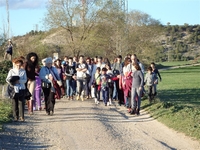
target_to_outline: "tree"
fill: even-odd
[[[130,45],[129,46],[130,48],[129,53],[134,53],[138,54],[138,56],[143,58],[146,59],[150,58],[153,60],[157,59],[156,58],[156,56],[159,50],[160,49],[156,47],[156,43],[159,41],[159,37],[162,32],[161,31],[161,26],[158,20],[156,20],[150,17],[148,14],[140,12],[141,11],[131,11],[129,14],[129,18],[128,22],[129,28],[129,41]]]
[[[81,0],[50,0],[47,6],[47,13],[45,18],[45,22],[48,28],[57,28],[62,27],[60,28],[65,29],[62,32],[72,54],[75,55],[79,55],[80,52],[85,52],[87,48],[88,40],[93,27],[99,22],[98,18],[99,12],[103,9],[104,5],[103,5],[101,0],[97,1],[93,1],[93,0],[88,1],[82,0],[82,2],[79,1]]]

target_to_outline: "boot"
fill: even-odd
[[[130,113],[131,114],[133,114],[133,116],[136,112],[136,108],[133,108]]]
[[[30,109],[29,108],[29,100],[26,100],[26,104],[28,109],[28,113]]]
[[[138,115],[140,115],[140,110],[141,109],[137,108],[136,113]]]
[[[29,100],[29,112],[28,110],[29,114],[29,115],[33,115],[33,100]]]

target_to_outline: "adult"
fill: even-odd
[[[86,60],[86,62],[88,69],[86,73],[89,75],[87,79],[86,77],[85,93],[87,99],[91,98],[91,90],[92,78],[92,74],[94,66],[91,62],[91,58],[88,57]]]
[[[93,68],[91,80],[94,81],[94,75],[96,72],[96,70],[99,66],[100,68],[100,70],[105,67],[106,67],[106,65],[103,61],[102,59],[104,59],[100,56],[96,56],[96,58],[95,56],[96,62]]]
[[[139,115],[140,113],[141,98],[144,82],[144,77],[140,67],[138,63],[134,64],[134,68],[135,70],[132,74],[132,81],[131,96],[131,103],[132,107],[131,105],[132,111],[131,109],[131,114],[135,114]]]
[[[135,66],[134,68],[134,64],[138,64],[140,67],[143,74],[144,76],[145,72],[144,65],[138,60],[140,59],[138,59],[136,54],[132,54],[131,57],[131,62],[128,66],[129,70],[133,72],[136,71]]]
[[[8,43],[4,57],[4,60],[7,59],[7,55],[10,55],[10,60],[12,60],[13,49],[13,45],[11,40],[9,38]]]
[[[113,63],[112,68],[112,69],[114,76],[118,77],[118,79],[114,81],[114,88],[113,95],[113,99],[116,99],[114,100],[118,99],[118,103],[121,107],[121,104],[124,104],[124,100],[123,91],[120,87],[120,84],[119,79],[121,76],[123,72],[122,60],[122,56],[120,55],[119,54],[116,58],[116,62]]]
[[[103,61],[107,67],[108,66],[111,67],[111,64],[108,58],[104,58]]]
[[[65,68],[66,82],[66,93],[67,97],[69,100],[73,100],[73,94],[75,94],[75,89],[76,89],[75,85],[76,87],[75,81],[76,83],[75,78],[76,80],[75,76],[76,70],[74,65],[73,64],[73,59],[74,58],[70,57],[69,56],[68,63]]]
[[[97,67],[98,69],[99,67],[101,71],[102,69],[102,68],[106,67],[106,65],[103,61],[103,58],[100,56],[96,56],[94,61],[97,62],[93,65],[92,78],[91,76],[91,81],[94,81],[95,79],[95,75]],[[91,95],[94,95],[94,91],[95,92],[93,87],[91,90]]]
[[[46,114],[49,115],[53,115],[54,111],[55,102],[55,98],[57,87],[58,86],[55,86],[58,81],[60,81],[60,77],[59,76],[56,68],[52,66],[52,59],[53,58],[49,57],[44,60],[45,62],[45,66],[42,67],[39,73],[39,77],[41,78],[42,84],[42,88],[45,98],[44,97],[45,101]],[[61,86],[60,84],[59,86]]]
[[[56,59],[54,62],[54,66],[57,70],[59,76],[63,84],[63,75],[64,75],[63,69],[61,65],[61,59]],[[62,85],[60,88],[61,92],[60,90],[62,97],[65,96],[65,90],[64,85]]]
[[[79,58],[79,61],[76,66],[77,76],[77,81],[76,79],[77,83],[76,81],[77,85],[77,100],[79,100],[81,98],[82,101],[84,101],[84,91],[86,80],[86,75],[87,69],[88,71],[87,65],[84,61],[84,57],[82,54]]]
[[[35,69],[38,64],[38,55],[36,53],[32,52],[31,52],[27,54],[26,59],[25,66],[24,66],[26,71],[27,77],[27,81],[26,85],[28,89],[32,96],[31,96],[29,100],[27,100],[28,110],[28,112],[31,116],[33,113],[33,104],[35,100],[34,99],[35,95],[34,97],[34,92],[36,83],[35,80],[36,80],[35,75]]]
[[[11,62],[13,62],[13,69],[11,69],[8,73],[6,80],[7,83],[11,84],[10,80],[13,76],[17,76],[19,77],[19,81],[20,87],[22,91],[25,91],[26,87],[25,84],[27,81],[27,77],[26,72],[25,70],[21,68],[23,64],[23,61],[20,59],[15,59]],[[25,121],[24,117],[24,113],[25,97],[24,99],[25,95],[26,94],[23,94],[18,97],[14,97],[12,100],[12,105],[14,121],[18,121],[18,119],[21,121]]]
[[[127,108],[130,108],[131,104],[131,102],[129,98],[128,100],[129,94],[130,96],[132,81],[131,72],[128,68],[128,66],[131,62],[130,58],[126,57],[124,63],[123,71],[122,82],[123,89],[124,95],[125,104]]]

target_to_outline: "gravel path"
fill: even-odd
[[[30,116],[26,116],[26,122],[15,122],[4,125],[4,130],[0,134],[0,149],[37,149],[60,150],[156,150],[196,150],[200,149],[200,143],[172,130],[150,117],[143,109],[140,116],[129,115],[125,107],[121,106],[105,106],[102,104],[96,105],[93,100],[88,100],[83,102],[79,101],[67,101],[66,99],[58,100],[55,106],[55,114],[52,116],[47,116],[44,111],[36,111],[34,115]]]

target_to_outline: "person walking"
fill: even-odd
[[[159,77],[161,83],[162,79],[160,73],[156,67],[154,62],[152,62],[150,66],[152,67],[152,72],[158,77]],[[157,91],[158,79],[156,84],[154,84],[155,96],[157,95]]]
[[[77,76],[77,81],[76,79],[77,83],[77,100],[79,100],[81,98],[82,101],[84,101],[84,90],[86,82],[87,74],[86,75],[87,69],[88,71],[87,65],[84,61],[84,57],[82,54],[79,58],[79,61],[76,66]]]
[[[157,82],[158,79],[156,75],[152,70],[152,67],[148,67],[148,70],[146,71],[148,71],[146,75],[145,74],[145,78],[144,82],[148,89],[148,97],[150,104],[154,98],[155,94],[155,86],[154,86]]]
[[[53,115],[54,113],[55,100],[56,96],[56,91],[59,87],[55,84],[58,83],[59,83],[61,87],[61,81],[56,68],[52,66],[52,59],[53,58],[49,57],[44,60],[45,62],[45,66],[42,67],[39,73],[39,77],[41,78],[42,82],[42,89],[44,93],[45,98],[45,102],[46,114],[49,115]],[[59,80],[60,82],[58,82]]]
[[[41,111],[42,110],[41,101],[41,90],[42,92],[41,84],[41,80],[39,76],[40,67],[38,65],[35,69],[35,78],[36,84],[34,92],[34,101],[35,99],[33,106],[34,109],[36,110],[40,110]],[[36,107],[37,104],[37,109]]]
[[[142,92],[144,83],[144,77],[140,67],[138,63],[134,64],[134,70],[135,70],[132,74],[132,81],[131,96],[131,103],[132,107],[131,105],[132,111],[131,109],[131,114],[135,114],[139,115],[140,113],[141,97]]]
[[[20,59],[15,59],[11,62],[13,62],[13,69],[11,69],[8,73],[6,80],[6,82],[12,85],[12,82],[15,82],[15,84],[17,80],[12,81],[12,77],[17,76],[18,76],[18,80],[17,84],[19,84],[18,88],[19,86],[20,88],[18,89],[22,92],[22,96],[20,93],[20,96],[16,97],[12,97],[12,108],[14,121],[19,121],[17,120],[24,121],[25,121],[24,116],[24,115],[25,97],[25,91],[26,87],[25,84],[27,81],[27,77],[26,72],[25,70],[21,68],[23,64],[23,61]]]
[[[28,89],[32,96],[27,101],[28,108],[28,112],[31,116],[33,113],[33,103],[35,103],[34,97],[35,81],[36,80],[35,77],[35,69],[38,64],[38,55],[36,53],[32,52],[31,52],[27,54],[26,59],[25,65],[25,69],[27,76],[27,81],[26,85]]]
[[[73,66],[73,59],[74,58],[70,57],[69,56],[68,63],[65,68],[66,82],[66,91],[67,99],[69,100],[73,100],[73,95],[75,91],[74,92],[75,87],[73,86],[76,86],[75,81],[76,83],[75,79],[75,75],[76,71],[74,64]]]
[[[12,60],[13,48],[13,44],[11,40],[9,38],[8,43],[5,54],[4,55],[4,60],[8,59],[7,58],[7,55],[10,55],[10,60]]]

